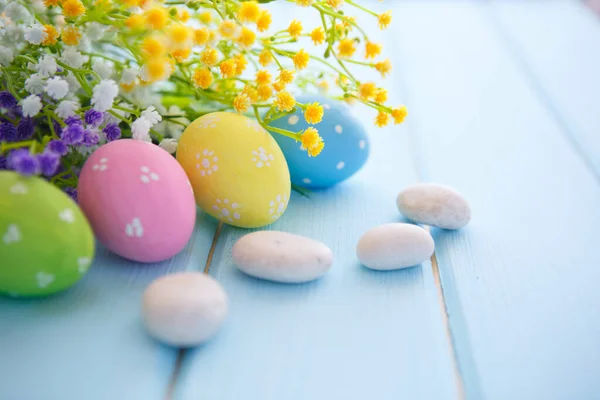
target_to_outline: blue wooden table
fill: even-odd
[[[394,72],[387,83],[394,103],[406,103],[411,113],[402,127],[372,128],[371,114],[356,111],[370,131],[373,154],[366,167],[349,181],[329,191],[313,193],[309,199],[294,195],[284,216],[269,228],[310,236],[332,247],[336,260],[331,272],[318,282],[294,286],[258,281],[237,271],[231,261],[231,247],[246,231],[222,225],[200,212],[195,233],[185,250],[169,261],[155,265],[130,264],[101,248],[88,276],[73,289],[48,299],[26,300],[0,299],[0,400],[155,400],[168,398],[185,400],[474,399],[600,399],[600,252],[600,48],[600,20],[578,1],[513,2],[489,1],[390,1],[376,7],[393,8],[394,22],[390,30],[378,34],[394,64]],[[419,267],[384,273],[361,268],[355,256],[355,245],[362,232],[378,224],[403,220],[395,208],[395,196],[403,187],[419,181],[434,181],[457,187],[471,203],[474,218],[466,228],[456,232],[431,230],[437,245],[434,257]],[[203,270],[206,266],[231,296],[231,314],[218,337],[200,348],[187,351],[166,347],[148,337],[140,321],[140,297],[146,286],[158,276],[184,270]]]

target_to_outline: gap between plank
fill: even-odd
[[[165,397],[165,400],[172,400],[178,378],[180,374],[186,350],[185,348],[181,348],[177,351],[177,355],[174,368],[169,383]],[[203,272],[204,274],[208,274],[213,258],[223,224],[220,220],[216,229],[207,258]]]

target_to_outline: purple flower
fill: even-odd
[[[23,175],[35,175],[39,174],[40,170],[40,165],[38,159],[34,156],[26,149],[18,149],[11,152],[8,157],[7,164],[9,168],[14,170]]]
[[[103,113],[92,108],[85,112],[84,118],[86,123],[95,127],[97,127],[102,123],[103,119]]]
[[[39,163],[41,170],[42,174],[48,177],[53,176],[56,172],[59,166],[60,162],[60,156],[54,152],[45,150],[44,153],[37,155],[37,159]]]
[[[6,170],[7,168],[7,160],[5,156],[0,155],[0,170]]]
[[[17,130],[13,124],[9,122],[3,122],[1,123],[0,124],[0,140],[6,142],[10,142],[15,141],[15,140],[17,136]]]
[[[8,109],[12,109],[17,107],[18,103],[16,99],[11,93],[6,91],[2,91],[1,93],[0,91],[0,107],[3,108]]]
[[[65,123],[70,126],[73,125],[78,125],[76,124],[82,125],[82,123],[81,119],[78,115],[74,115],[65,119]]]
[[[114,123],[113,123],[106,125],[106,126],[103,131],[105,134],[108,142],[116,140],[120,138],[121,136],[121,131],[118,125]]]
[[[46,149],[61,156],[65,156],[68,152],[68,148],[66,144],[61,140],[51,140],[47,145]]]
[[[79,123],[72,123],[65,128],[61,134],[61,138],[65,145],[72,145],[81,143],[84,139],[84,127]]]
[[[65,189],[64,187],[64,192],[67,194],[77,203],[78,200],[77,195],[77,189],[72,187],[66,187]]]
[[[83,144],[87,147],[91,147],[99,143],[99,136],[96,132],[89,130],[85,130],[84,135]]]
[[[21,119],[16,129],[18,134],[18,140],[25,140],[29,139],[33,136],[35,127],[34,120],[31,118],[26,117]]]

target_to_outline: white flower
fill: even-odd
[[[101,80],[93,89],[93,95],[91,101],[92,104],[97,111],[105,112],[111,108],[113,104],[114,100],[117,95],[119,90],[117,84],[112,80]]]
[[[59,100],[65,97],[69,90],[69,84],[63,79],[59,77],[55,76],[47,81],[45,88],[46,93],[54,99]]]
[[[13,51],[9,48],[0,45],[0,65],[4,66],[8,66],[12,62],[14,58]]]
[[[24,39],[30,43],[35,45],[39,45],[47,38],[47,34],[44,27],[42,25],[35,23],[25,29]]]
[[[45,85],[45,79],[37,73],[32,75],[26,79],[25,84],[25,89],[31,94],[37,95],[43,93]]]
[[[67,82],[69,86],[69,91],[72,93],[76,92],[80,87],[81,89],[81,85],[75,76],[70,70],[64,78]]]
[[[31,20],[31,16],[26,8],[14,0],[13,2],[9,3],[4,10],[6,16],[16,24],[20,22],[26,23]]]
[[[65,119],[76,114],[74,113],[81,107],[77,101],[69,100],[62,100],[58,105],[56,109],[56,113],[60,118]]]
[[[23,30],[22,26],[12,23],[6,27],[6,33],[4,37],[4,41],[10,43],[18,43],[22,40]]]
[[[138,73],[138,69],[133,67],[130,67],[123,70],[121,79],[120,83],[127,85],[134,83],[136,79]]]
[[[33,117],[38,114],[42,107],[42,103],[39,97],[35,95],[31,95],[21,101],[22,110],[24,117]]]
[[[178,140],[186,126],[190,123],[189,119],[182,117],[176,118],[166,118],[159,124],[153,128],[163,135],[174,138]],[[167,110],[169,111],[162,114],[165,116],[170,116],[185,115],[184,111],[177,106],[173,105]]]
[[[55,74],[57,70],[57,65],[56,61],[54,57],[50,55],[45,55],[39,62],[37,70],[40,75],[44,77],[48,77]]]
[[[62,53],[60,60],[64,63],[73,68],[78,69],[82,67],[86,60],[86,57],[84,56],[73,47],[68,46]]]
[[[132,136],[133,139],[137,140],[150,142],[151,140],[149,135],[149,131],[151,127],[151,123],[144,117],[140,117],[133,122],[131,126]]]
[[[42,13],[45,11],[46,7],[43,1],[41,0],[33,0],[32,3],[32,10],[37,13]]]
[[[154,106],[149,106],[148,108],[141,113],[141,117],[147,119],[149,123],[153,126],[162,120],[162,118],[158,112],[156,110]]]
[[[177,148],[178,143],[177,140],[170,138],[165,138],[167,139],[163,139],[160,143],[159,146],[171,154],[174,154]]]
[[[93,61],[92,66],[93,71],[94,71],[103,79],[109,79],[111,76],[113,72],[113,66],[107,61],[98,58]]]
[[[97,41],[101,39],[105,32],[107,28],[107,27],[103,25],[96,22],[92,22],[88,24],[87,24],[86,28],[86,32],[85,32],[89,39],[93,41]]]

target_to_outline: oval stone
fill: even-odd
[[[367,231],[359,240],[356,251],[358,259],[365,267],[376,270],[391,270],[404,268],[417,265],[429,259],[434,251],[434,241],[430,234],[424,229],[415,225],[403,223],[390,223],[373,228]]]
[[[145,325],[149,333],[157,339],[169,345],[181,347],[189,347],[198,345],[212,338],[217,332],[228,315],[228,298],[222,286],[214,279],[204,273],[188,271],[164,276],[155,280],[146,289],[143,296],[142,312]]]
[[[241,271],[251,276],[262,279],[285,283],[300,283],[314,280],[324,275],[330,268],[333,263],[333,255],[330,249],[324,244],[309,238],[289,233],[277,231],[257,231],[244,236],[237,241],[232,250],[233,261]]]
[[[399,193],[397,200],[397,206],[400,212],[409,219],[417,223],[433,226],[445,229],[459,229],[467,225],[471,217],[471,211],[468,203],[460,193],[451,187],[439,184],[431,183],[420,183],[408,187]]]

